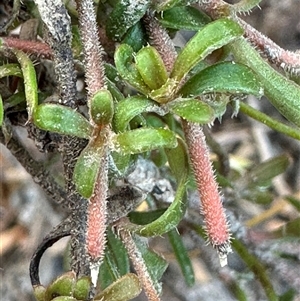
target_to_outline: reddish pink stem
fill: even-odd
[[[219,192],[218,185],[215,179],[214,173],[209,156],[209,151],[206,144],[204,135],[201,126],[197,124],[189,122],[183,120],[183,126],[188,147],[191,161],[195,176],[198,189],[201,199],[201,210],[204,216],[206,229],[209,241],[212,245],[212,246],[218,250],[222,266],[226,264],[226,255],[231,251],[230,246],[230,235],[226,218]]]
[[[25,40],[17,39],[19,38],[6,37],[2,37],[0,40],[4,46],[11,48],[15,48],[21,50],[26,53],[35,54],[41,57],[46,58],[48,59],[52,57],[52,51],[48,44],[41,42]]]
[[[107,152],[104,151],[102,157],[97,181],[96,181],[92,197],[89,199],[88,212],[87,223],[86,246],[90,261],[91,275],[93,283],[96,287],[100,263],[103,259],[106,242],[107,209],[106,208],[108,185],[108,178],[107,173],[108,169],[107,164],[108,161],[107,156]]]

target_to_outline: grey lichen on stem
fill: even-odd
[[[62,1],[58,0],[35,0],[39,10],[41,18],[46,26],[46,40],[53,52],[54,66],[56,76],[59,88],[60,101],[62,104],[75,109],[77,107],[76,98],[76,81],[72,51],[71,46],[72,39],[71,26],[71,19]],[[90,275],[89,265],[87,259],[85,244],[86,228],[87,201],[78,194],[72,181],[73,170],[78,156],[86,143],[85,141],[74,137],[62,136],[60,151],[62,152],[67,194],[68,194],[68,205],[71,210],[72,223],[71,240],[71,269],[78,275]]]
[[[59,86],[61,99],[61,103],[70,107],[76,108],[76,81],[72,51],[71,46],[72,39],[71,24],[71,19],[62,1],[58,0],[35,0],[39,10],[42,19],[47,28],[47,33],[48,37],[46,39],[51,48],[53,53],[55,73]]]

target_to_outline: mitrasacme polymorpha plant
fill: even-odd
[[[232,6],[220,0],[206,1],[185,1],[181,0],[147,1],[124,0],[106,3],[84,0],[64,3],[59,0],[34,0],[35,5],[26,0],[23,5],[28,6],[29,17],[38,18],[37,28],[44,42],[5,37],[0,38],[2,65],[0,69],[0,77],[12,76],[19,79],[18,87],[12,95],[1,100],[1,138],[51,198],[69,209],[68,217],[47,235],[33,256],[30,266],[30,274],[37,300],[130,300],[144,290],[149,300],[160,300],[159,280],[166,268],[166,262],[146,247],[140,237],[158,236],[167,233],[188,283],[193,284],[192,268],[181,239],[175,229],[184,216],[187,206],[186,187],[192,169],[201,201],[201,210],[205,223],[204,232],[194,224],[194,230],[205,234],[209,243],[216,249],[222,266],[227,264],[227,255],[231,250],[231,234],[222,203],[221,193],[211,164],[203,127],[212,124],[216,118],[221,119],[229,103],[236,103],[246,95],[265,96],[295,126],[282,124],[241,102],[239,106],[243,112],[275,129],[300,140],[300,87],[273,69],[254,48],[259,48],[270,61],[295,75],[299,73],[299,55],[283,50],[238,18],[237,13],[248,11],[261,1],[242,1]],[[139,163],[139,154],[149,159],[153,150],[158,151],[161,164],[169,167],[169,172],[176,182],[176,194],[168,209],[154,208],[148,212],[132,212],[140,202],[146,200],[148,191],[128,180],[128,176]],[[20,123],[27,118],[25,125],[37,141],[44,143],[43,148],[50,148],[38,133],[49,133],[51,149],[61,155],[64,167],[65,187],[60,186],[43,165],[32,160],[26,150],[16,151],[19,143],[13,128],[16,121],[9,113],[14,106],[19,112]],[[40,284],[38,270],[40,259],[45,250],[62,237],[71,235],[71,272],[62,275],[46,288]],[[30,55],[53,60],[57,86],[56,91],[42,92]],[[173,31],[184,29],[197,32],[178,53],[168,33],[169,29]],[[258,271],[269,300],[275,300],[276,296],[263,268],[250,256],[248,264]],[[85,100],[78,98],[75,70],[85,71]],[[270,179],[286,168],[286,158],[280,158],[264,167],[269,171],[280,163],[281,168],[267,174]],[[102,292],[95,291],[99,275],[99,266]],[[132,262],[136,274],[129,273],[129,258]],[[240,244],[234,243],[235,249],[241,253],[245,251]],[[210,55],[218,49],[221,54],[216,60]],[[14,8],[18,9],[20,1],[14,0]],[[230,52],[235,57],[228,61]],[[125,179],[121,185],[115,183]],[[12,25],[8,21],[7,30]]]

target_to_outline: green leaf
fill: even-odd
[[[214,112],[212,108],[207,104],[199,100],[191,98],[179,98],[169,103],[168,102],[167,106],[172,113],[176,114],[189,121],[201,124],[206,124],[211,122],[214,118]]]
[[[74,272],[69,272],[60,276],[53,281],[47,288],[45,294],[45,301],[50,301],[54,298],[58,296],[72,296],[74,285],[75,287],[76,280],[76,276]]]
[[[188,253],[179,234],[176,229],[174,229],[169,232],[168,233],[169,240],[173,249],[174,253],[179,264],[186,283],[189,287],[190,286],[194,285],[195,281],[194,272]]]
[[[105,253],[104,261],[101,266],[99,274],[101,288],[104,289],[110,285],[119,278],[125,274],[129,273],[130,269],[130,265],[129,260],[126,249],[123,244],[117,236],[113,233],[111,229],[108,229],[107,234],[107,241]]]
[[[172,69],[171,77],[179,81],[200,61],[215,50],[227,44],[243,34],[243,29],[235,22],[229,19],[219,19],[213,22],[212,22],[207,25],[194,36],[186,45],[179,54],[174,64],[173,71]]]
[[[112,120],[114,107],[113,106],[113,99],[111,93],[107,90],[99,90],[90,100],[90,113],[93,121],[98,125],[105,125],[111,123]]]
[[[153,99],[157,102],[163,104],[168,102],[173,99],[173,96],[178,86],[178,82],[175,80],[171,78],[168,78],[165,84],[164,84],[158,89],[154,90],[149,93],[148,94],[149,97]]]
[[[273,232],[275,233],[276,238],[286,238],[287,236],[291,237],[300,238],[300,230],[299,232],[300,226],[300,217],[288,222],[279,229]]]
[[[150,94],[150,90],[149,88],[145,83],[134,63],[134,52],[132,48],[128,45],[124,44],[122,44],[116,49],[114,57],[116,66],[116,67],[121,77],[125,80],[133,87],[147,96],[149,92]]]
[[[49,103],[45,103],[38,106],[34,114],[33,118],[35,125],[41,129],[48,131],[62,134],[67,135],[75,136],[81,138],[89,139],[92,133],[92,128],[88,121],[81,114],[76,111],[72,109],[62,105]]]
[[[6,64],[2,66],[0,66],[0,78],[6,77],[9,76],[14,76],[21,77],[22,79],[23,75],[22,70],[20,68],[18,64]]]
[[[119,279],[112,284],[108,287],[102,292],[93,299],[96,301],[125,301],[130,300],[139,295],[141,291],[141,288],[138,277],[135,274],[129,273]]]
[[[114,145],[114,150],[120,152],[124,154],[136,154],[144,152],[153,150],[158,148],[163,147],[171,148],[176,147],[177,143],[176,136],[172,131],[165,129],[141,128],[118,134],[112,138]]]
[[[165,259],[164,259],[159,255],[148,248],[147,244],[138,237],[135,236],[134,239],[136,246],[140,252],[152,281],[157,292],[161,292],[161,285],[159,281],[166,270],[168,265],[168,264]]]
[[[285,172],[288,167],[290,163],[289,157],[286,155],[281,155],[276,157],[275,157],[268,160],[256,166],[247,174],[247,177],[249,182],[248,186],[249,188],[253,187],[253,188],[258,186],[261,187],[266,187],[270,185],[273,178]]]
[[[50,301],[78,301],[76,298],[68,296],[59,296],[54,298]]]
[[[299,103],[300,95],[300,87],[295,83],[291,81],[273,69],[259,54],[254,48],[253,49],[244,38],[240,38],[230,44],[230,48],[238,62],[245,64],[255,71],[260,82],[264,88],[264,94],[280,113],[300,128],[300,107]]]
[[[186,6],[177,6],[163,12],[165,13],[158,15],[159,22],[165,27],[168,28],[180,30],[188,30],[197,31],[202,28],[211,21],[211,18],[202,12],[192,7]]]
[[[189,173],[189,163],[188,154],[185,143],[184,143],[182,139],[178,138],[178,146],[175,148],[171,149],[167,149],[165,150],[168,158],[169,165],[173,174],[175,177],[177,182],[183,181],[187,181],[187,180]]]
[[[219,93],[250,94],[260,97],[263,95],[263,88],[255,73],[248,67],[244,65],[227,62],[216,64],[202,70],[187,81],[178,93],[184,96],[196,96],[202,94],[215,92]]]
[[[139,21],[128,30],[122,41],[122,44],[127,44],[131,46],[135,52],[137,52],[147,43],[145,33],[142,24],[143,23]]]
[[[279,297],[279,301],[294,301],[296,299],[297,291],[293,288],[291,288],[289,289]]]
[[[187,203],[186,192],[186,185],[188,177],[188,161],[186,149],[184,144],[182,140],[178,139],[178,147],[171,149],[165,149],[167,155],[169,164],[171,169],[173,173],[176,178],[178,185],[174,201],[172,203],[165,212],[152,222],[146,225],[137,226],[133,225],[131,230],[139,235],[144,236],[156,236],[161,235],[171,230],[178,225],[184,214],[186,210]]]
[[[24,103],[24,109],[25,107],[25,96],[24,91],[19,91],[21,92],[17,92],[12,95],[7,99],[6,99],[4,108],[6,109],[11,108],[18,105],[22,103]]]
[[[155,102],[147,98],[140,96],[135,96],[124,99],[117,104],[113,121],[113,125],[116,132],[121,132],[125,131],[130,121],[136,116],[144,112],[155,112],[160,115],[164,115],[164,110],[159,107]]]
[[[106,63],[104,63],[105,74],[107,78],[111,81],[115,83],[119,81],[120,81],[120,76],[117,70],[113,65]]]
[[[136,226],[135,224],[130,230],[141,236],[151,237],[152,236],[157,236],[162,235],[176,227],[183,217],[185,213],[187,204],[186,195],[186,181],[181,181],[178,186],[177,189],[174,201],[172,203],[164,213],[158,218],[149,224],[145,225]]]
[[[300,212],[300,199],[292,196],[289,196],[285,197],[286,200],[297,209],[298,212]]]
[[[112,96],[114,101],[117,102],[122,100],[123,98],[124,100],[124,96],[117,87],[114,82],[113,82],[108,79],[106,79],[107,87],[110,92]]]
[[[24,80],[25,94],[27,103],[28,117],[30,121],[34,113],[38,105],[38,95],[37,91],[38,89],[35,69],[33,64],[26,54],[19,50],[15,49],[12,50],[16,56],[19,63],[20,64],[23,75]]]
[[[149,224],[159,218],[167,209],[156,209],[158,210],[146,211],[148,212],[142,211],[133,211],[128,214],[128,216],[131,222],[140,225],[145,225]]]
[[[46,288],[44,286],[40,285],[33,285],[33,289],[34,295],[37,301],[45,301],[45,296]]]
[[[150,88],[151,90],[155,90],[159,88],[164,84],[165,84],[168,78],[168,74],[165,66],[163,61],[158,52],[154,47],[150,46],[146,46],[139,51],[136,55],[135,59],[136,63],[136,66],[144,81]]]
[[[79,59],[81,58],[83,51],[83,47],[82,42],[80,37],[80,33],[79,26],[77,25],[72,25],[72,51],[74,58]]]
[[[120,41],[128,29],[138,22],[142,18],[149,6],[151,2],[150,0],[145,1],[123,0],[119,0],[110,14],[108,19],[106,23],[106,28],[107,36],[112,39],[116,41]]]
[[[89,295],[92,285],[91,278],[87,276],[83,276],[77,280],[74,289],[73,294],[76,300],[87,300],[89,299]]]
[[[1,93],[0,96],[0,127],[2,126],[4,115],[3,101],[2,100]]]
[[[274,199],[274,195],[269,191],[264,190],[266,189],[258,190],[261,189],[257,187],[250,189],[246,189],[241,192],[241,197],[255,203],[256,204],[269,205]]]
[[[74,169],[73,180],[77,190],[82,196],[86,198],[90,198],[94,190],[95,183],[98,177],[98,174],[102,160],[101,160],[104,154],[103,141],[101,136],[98,137],[90,141],[86,148],[82,151],[77,161]]]
[[[159,1],[156,1],[153,3],[154,7],[157,12],[164,11],[170,9],[175,6],[184,6],[189,5],[198,1],[199,0],[163,0]]]

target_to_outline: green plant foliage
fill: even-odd
[[[242,28],[235,22],[229,19],[219,19],[215,21],[208,24],[193,37],[180,52],[176,60],[172,71],[171,76],[172,77],[179,81],[200,61],[215,50],[227,44],[243,34]]]
[[[72,297],[66,296],[58,296],[60,297],[53,298],[52,301],[78,301],[77,299]]]
[[[104,261],[101,266],[99,277],[101,288],[103,290],[110,285],[119,278],[130,272],[130,268],[129,259],[125,248],[123,244],[117,236],[113,233],[111,229],[108,229],[107,234],[107,241],[106,250],[105,254]]]
[[[116,49],[114,57],[116,66],[116,67],[121,77],[129,83],[129,84],[140,92],[146,95],[151,92],[149,88],[145,83],[134,63],[134,52],[132,48],[128,45],[124,44],[122,44]]]
[[[153,101],[145,97],[139,96],[134,96],[130,97],[124,99],[117,104],[113,121],[114,129],[118,132],[124,132],[127,128],[131,120],[142,113],[147,112],[154,112],[162,116],[165,112]]]
[[[124,37],[122,41],[122,44],[126,44],[130,45],[135,52],[138,52],[147,42],[144,30],[141,21],[139,21],[128,30]]]
[[[295,139],[300,140],[300,130],[294,127],[290,126],[278,121],[271,117],[253,108],[245,103],[240,103],[239,108],[240,112],[242,112],[253,118],[253,119],[257,120],[271,128],[277,131],[285,134]]]
[[[297,197],[288,196],[287,198],[286,196],[286,200],[296,208],[298,212],[299,211],[300,213],[300,199],[295,198]]]
[[[12,76],[23,77],[23,74],[21,69],[18,64],[6,64],[2,66],[0,66],[0,78],[8,76]]]
[[[113,116],[113,109],[114,111],[113,103],[113,99],[111,93],[107,90],[100,90],[91,98],[90,103],[90,111],[92,119],[97,125],[105,125],[111,123]]]
[[[267,187],[271,185],[271,183],[272,179],[278,175],[282,174],[287,168],[290,164],[290,160],[288,156],[286,155],[279,155],[281,156],[274,157],[258,165],[252,169],[250,171],[247,175],[247,177],[249,181],[249,188],[260,187]]]
[[[0,126],[1,128],[4,116],[4,111],[2,98],[0,93]]]
[[[88,121],[81,114],[74,110],[62,105],[49,103],[45,103],[38,106],[36,109],[33,117],[35,125],[44,130],[62,134],[65,135],[72,135],[81,138],[89,139],[92,133],[92,128]]]
[[[92,286],[91,278],[86,276],[83,276],[78,279],[77,279],[73,292],[73,296],[74,296],[76,300],[87,300],[89,299],[89,295],[90,289]]]
[[[169,232],[168,233],[168,237],[172,247],[177,260],[179,264],[186,283],[189,287],[190,286],[194,285],[195,281],[194,271],[187,251],[182,240],[180,235],[175,228]]]
[[[300,238],[300,230],[299,232],[300,226],[300,217],[288,222],[273,233],[276,238],[284,238],[288,236],[289,237]]]
[[[83,50],[82,43],[80,37],[80,33],[78,25],[73,25],[72,28],[72,47],[74,58],[80,58],[80,57],[82,54]]]
[[[33,114],[34,114],[38,104],[38,88],[36,76],[36,73],[32,62],[26,54],[19,50],[14,49],[13,51],[17,58],[22,70],[24,82],[26,100],[27,104],[28,112],[28,116],[29,120],[31,119]],[[15,72],[18,74],[19,72],[20,71]]]
[[[52,282],[47,288],[45,294],[45,301],[50,301],[56,297],[61,296],[72,296],[73,291],[76,281],[76,276],[74,272],[68,272],[59,277]]]
[[[163,211],[158,211],[148,217],[151,222],[145,225],[145,219],[141,219],[142,223],[140,226],[132,225],[132,230],[139,235],[144,236],[154,236],[161,235],[171,230],[178,225],[184,214],[186,210],[187,205],[186,190],[186,184],[188,177],[188,162],[186,150],[184,144],[182,140],[178,139],[178,144],[176,148],[166,149],[166,152],[171,169],[177,181],[177,185],[178,185],[174,201],[172,203],[167,210]],[[152,220],[156,215],[157,217],[153,222]]]
[[[196,96],[202,94],[214,92],[220,93],[241,94],[251,94],[260,97],[263,95],[263,88],[255,73],[251,69],[244,65],[233,63],[235,62],[223,62],[206,68],[195,75],[187,81],[178,93],[184,96]],[[216,82],[216,76],[218,79]]]
[[[156,291],[161,292],[161,286],[160,282],[159,282],[163,274],[167,268],[168,264],[165,259],[164,260],[161,256],[154,252],[149,250],[147,246],[144,241],[137,237],[135,237],[134,240],[137,247],[142,256],[143,260],[147,267],[147,270],[156,289]]]
[[[179,98],[174,101],[168,103],[168,107],[172,113],[176,114],[189,121],[201,124],[207,124],[213,121],[214,117],[214,112],[212,108],[207,104],[199,100],[191,98]]]
[[[136,66],[145,83],[151,90],[155,90],[161,87],[167,81],[168,77],[167,71],[161,58],[158,52],[153,46],[148,46],[143,48],[136,54],[135,58]]]
[[[119,0],[118,2],[109,16],[108,20],[106,24],[106,30],[108,37],[109,37],[117,41],[120,41],[129,28],[137,23],[142,17],[144,15],[150,4],[150,1],[144,1],[138,2],[131,0]]]
[[[300,87],[276,71],[266,62],[259,55],[248,43],[245,39],[241,38],[230,44],[230,48],[233,52],[237,61],[246,65],[253,69],[256,73],[260,82],[264,88],[264,94],[268,99],[277,109],[285,117],[299,127],[300,127],[300,108],[299,104],[300,94]]]
[[[103,147],[102,143],[103,143],[102,137],[97,137],[88,144],[88,145],[81,153],[76,163],[73,176],[73,180],[75,184],[77,190],[82,196],[86,198],[90,198],[93,192],[96,181],[98,177],[98,173],[100,168],[100,164],[102,163],[101,159],[103,155]]]
[[[34,295],[37,301],[43,301],[45,300],[45,296],[46,288],[44,286],[40,285],[34,285],[33,288]]]
[[[211,20],[207,15],[196,9],[192,7],[186,6],[177,6],[163,12],[163,14],[159,14],[158,17],[160,22],[164,27],[173,29],[177,29],[192,30],[197,31],[203,27],[211,21]]]
[[[230,241],[230,234],[218,222],[223,218],[207,219],[208,215],[217,216],[218,205],[212,201],[218,199],[218,186],[224,189],[225,197],[233,201],[223,202],[237,212],[245,209],[237,205],[239,200],[261,210],[272,208],[275,194],[293,205],[296,212],[300,211],[300,202],[295,192],[282,196],[272,180],[290,167],[294,154],[285,148],[287,153],[257,164],[254,151],[250,160],[236,153],[235,144],[226,149],[234,150],[233,157],[212,139],[206,125],[211,126],[216,118],[226,120],[217,124],[212,133],[228,125],[227,105],[231,104],[235,116],[239,111],[290,137],[300,140],[300,119],[299,54],[281,50],[239,18],[237,13],[247,12],[260,3],[260,0],[242,0],[233,5],[223,1],[173,0],[137,1],[133,0],[83,1],[49,1],[52,5],[43,5],[41,0],[25,1],[21,7],[19,0],[6,1],[9,8],[13,1],[13,11],[7,26],[1,26],[0,51],[0,113],[1,139],[50,196],[70,209],[68,217],[45,238],[37,248],[30,266],[30,276],[37,301],[124,301],[136,298],[143,288],[149,300],[157,300],[162,287],[160,280],[167,268],[167,261],[150,249],[146,238],[164,235],[169,241],[187,285],[192,286],[195,281],[193,266],[182,235],[189,235],[190,229],[205,239],[207,235],[204,227],[190,221],[195,215],[200,220],[200,211],[196,213],[189,208],[187,192],[195,192],[196,186],[203,180],[206,185],[198,185],[203,207],[211,205],[205,212],[203,222],[207,227],[216,224],[216,236],[226,236],[226,243],[212,243],[222,260],[230,250],[229,243],[247,267],[242,273],[255,278],[264,290],[268,300],[292,300],[294,292],[289,290],[279,298],[273,287],[273,280],[262,260],[251,253],[256,248],[261,237],[276,241],[299,240],[300,217],[288,217],[289,221],[274,231],[266,230],[262,224],[257,236],[254,227],[249,234],[244,224],[239,230],[232,217],[235,240]],[[45,288],[39,281],[39,261],[44,251],[60,238],[67,235],[71,236],[70,261],[72,272],[64,273]],[[15,131],[21,124],[38,146],[51,153],[50,158],[60,163],[64,170],[52,172],[52,163],[46,155],[44,163],[37,162],[23,145],[23,138]],[[274,106],[292,125],[274,119],[273,114],[263,113],[240,100],[247,95],[266,96]],[[21,25],[22,30],[27,28],[24,19],[38,19],[38,28],[32,31],[33,38],[10,37],[11,30]],[[95,205],[104,205],[108,223],[87,222],[92,215],[90,206],[85,206],[92,196]],[[231,274],[228,284],[239,300],[246,300],[247,296],[236,274]],[[196,31],[195,35],[183,46],[178,46],[173,37],[181,30]],[[123,185],[141,193],[147,199],[136,209],[140,197],[121,189]],[[210,147],[214,155],[215,176],[206,177],[210,172]],[[76,92],[76,80],[85,76],[85,87]],[[290,77],[274,70],[266,60],[290,73]],[[56,178],[64,178],[67,190],[57,186]],[[280,251],[274,258],[281,259],[292,255]],[[97,191],[104,191],[102,202],[97,203]],[[90,234],[101,232],[101,239],[91,239]],[[43,56],[52,61],[53,70],[46,65]],[[250,124],[235,122],[244,131]],[[293,66],[286,66],[285,58],[291,55],[292,59],[287,62]],[[145,165],[139,165],[139,157],[145,158]],[[103,257],[96,251],[105,246]],[[131,273],[131,260],[137,275]],[[265,53],[264,59],[254,45]],[[46,100],[57,99],[57,94],[60,100],[55,103]],[[126,213],[119,212],[125,203]],[[204,196],[210,196],[210,201],[204,202]],[[89,252],[93,247],[91,241],[95,244],[95,252]],[[251,216],[248,225],[255,224]],[[171,194],[174,201],[168,203]],[[140,173],[131,177],[140,168]],[[127,208],[134,210],[127,214]]]
[[[101,293],[95,297],[94,301],[125,301],[130,300],[139,295],[141,291],[141,288],[138,277],[135,274],[129,273],[120,278],[108,287]]]
[[[155,10],[158,11],[158,12],[167,10],[175,6],[189,5],[193,3],[194,2],[198,2],[195,0],[165,0],[161,1],[155,1]]]
[[[177,143],[176,137],[172,131],[165,129],[141,128],[118,134],[112,138],[114,145],[114,150],[123,154],[135,154],[150,151],[158,148],[163,147],[171,148],[176,147]]]

